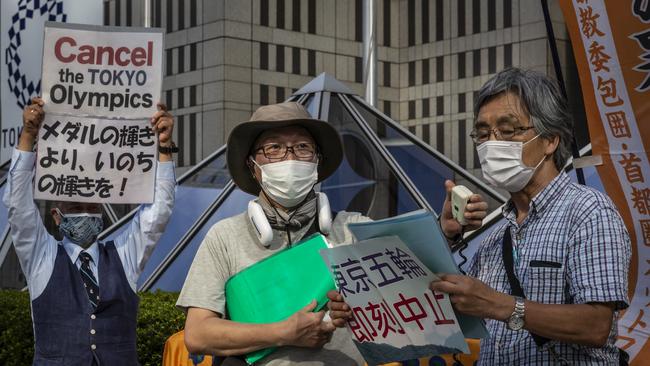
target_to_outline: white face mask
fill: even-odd
[[[535,167],[529,167],[524,164],[522,158],[524,145],[536,139],[538,135],[525,143],[512,141],[486,141],[477,147],[477,151],[482,170],[483,175],[487,182],[496,187],[504,189],[510,192],[519,192],[528,184],[534,173],[544,160],[545,155]]]
[[[276,202],[286,208],[294,207],[303,201],[317,182],[318,178],[318,163],[293,160],[288,160],[262,165],[257,164],[256,160],[251,159],[254,164],[260,168],[262,177],[261,187],[268,196]]]

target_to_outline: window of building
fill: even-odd
[[[390,47],[391,43],[391,0],[383,0],[383,45]]]
[[[430,126],[429,124],[425,124],[423,125],[422,126],[422,139],[425,143],[430,144]]]
[[[173,2],[168,0],[166,3],[166,32],[170,34],[173,30],[173,17],[174,13],[173,8]],[[120,24],[115,24],[118,25]]]
[[[496,0],[488,0],[488,31],[491,31],[496,29]]]
[[[436,40],[440,41],[444,39],[444,21],[446,17],[444,16],[443,11],[443,0],[436,0]]]
[[[408,86],[414,86],[415,84],[415,72],[416,74],[415,65],[415,61],[410,61],[408,64]]]
[[[308,74],[311,76],[316,76],[316,55],[314,50],[308,50]]]
[[[512,44],[508,44],[504,45],[504,66],[505,68],[512,67],[513,63],[513,59]]]
[[[429,43],[429,31],[430,26],[429,21],[430,21],[429,6],[429,0],[421,0],[421,23],[422,39],[422,43]],[[440,17],[436,20],[440,22]]]
[[[308,3],[308,33],[315,34],[316,34],[316,0],[309,0]]]
[[[190,85],[190,106],[196,106],[197,104],[197,87],[196,85],[192,85],[191,87]]]
[[[285,101],[285,88],[283,87],[276,87],[276,103],[281,103]]]
[[[190,70],[193,71],[197,70],[197,43],[192,43],[190,46]]]
[[[407,22],[408,30],[408,46],[412,46],[415,45],[415,21],[409,21]],[[408,19],[410,20],[414,20],[415,18],[415,0],[408,0],[407,10],[408,12]]]
[[[430,100],[429,98],[425,98],[423,99],[422,100],[422,116],[423,118],[430,117]]]
[[[185,46],[182,46],[178,47],[178,73],[182,73],[185,72]]]
[[[360,42],[363,40],[363,0],[355,0],[355,41]]]
[[[178,30],[181,30],[185,28],[185,1],[183,0],[178,0],[177,5],[177,9],[178,9],[176,17],[178,20]]]
[[[269,0],[260,0],[260,24],[263,26],[269,26]]]
[[[276,12],[276,27],[279,28],[284,29],[285,27],[285,0],[275,0],[277,1]]]
[[[444,96],[437,96],[436,99],[436,112],[437,116],[441,116],[444,115]]]
[[[416,133],[416,127],[414,126],[408,126],[408,130],[411,134],[415,135]]]
[[[443,56],[439,56],[437,57],[436,58],[436,82],[440,82],[444,81],[444,58]]]
[[[126,5],[126,26],[132,26],[133,10],[133,2],[131,1],[127,1],[125,5]]]
[[[172,90],[167,90],[166,93],[165,97],[166,99],[166,103],[165,103],[167,108],[169,109],[173,109],[172,104]]]
[[[269,103],[269,89],[268,85],[261,84],[260,87],[260,105],[268,105]]]
[[[298,32],[302,31],[301,30],[301,0],[293,0],[292,5],[292,30]]]
[[[445,144],[444,127],[444,123],[437,123],[436,126],[436,149],[444,154]]]
[[[458,120],[458,124],[459,158],[458,164],[462,167],[466,167],[467,163],[467,158],[466,154],[467,146],[466,147],[467,142],[466,121],[464,120]]]
[[[496,73],[496,47],[489,47],[488,50],[488,72],[491,74]]]
[[[189,115],[190,140],[190,144],[188,145],[189,149],[190,157],[190,165],[195,165],[197,162],[197,151],[196,146],[197,146],[196,142],[197,134],[196,127],[197,123],[196,112]]]
[[[190,27],[196,27],[197,25],[197,0],[190,0]]]
[[[355,82],[360,83],[364,82],[363,81],[363,62],[361,57],[355,57]]]
[[[178,90],[177,97],[178,102],[177,107],[177,108],[181,108],[185,107],[185,90],[184,88],[180,88],[176,90]]]
[[[466,17],[465,11],[466,13],[465,6],[465,0],[457,0],[457,16],[458,36],[460,37],[465,36],[466,32],[465,27],[465,15]]]
[[[503,3],[503,12],[504,28],[507,28],[512,27],[512,1],[510,0],[504,0]]]
[[[264,42],[260,43],[260,69],[264,70],[268,70],[269,68],[268,64],[269,54],[269,50],[268,43]]]
[[[284,72],[285,70],[285,50],[283,45],[276,45],[276,71],[280,72]]]
[[[472,30],[473,34],[475,34],[480,33],[480,29],[481,25],[480,21],[481,19],[480,4],[480,0],[473,0],[472,7],[472,20],[473,18],[472,26]]]
[[[462,52],[457,55],[458,59],[458,79],[462,79],[466,77],[466,56],[465,52]]]
[[[415,101],[413,100],[409,101],[408,102],[408,118],[411,119],[415,119],[416,117],[416,110]]]
[[[390,101],[385,100],[384,102],[383,100],[383,113],[390,117],[391,115],[391,105]]]
[[[479,76],[481,73],[481,53],[480,49],[478,50],[474,50],[473,53],[473,76]]]
[[[173,49],[166,49],[165,54],[165,56],[166,76],[172,75],[173,73]]]
[[[162,0],[155,0],[153,8],[154,8],[154,18],[153,25],[156,27],[161,27],[162,25]],[[107,16],[108,2],[105,2],[104,14],[105,18]],[[108,25],[108,23],[105,24]]]
[[[422,62],[422,84],[429,84],[430,80],[430,60],[428,59],[424,59],[420,62]]]
[[[462,93],[458,94],[458,111],[459,113],[463,113],[466,112],[466,97],[465,93]]]
[[[388,62],[382,62],[383,68],[383,86],[391,87],[391,64]]]
[[[114,1],[115,5],[115,13],[114,17],[115,23],[114,25],[116,26],[120,26],[121,24],[121,0],[116,0]]]
[[[300,48],[294,47],[292,47],[292,73],[295,74],[300,74],[301,72],[301,68],[300,62],[301,64],[300,55]]]

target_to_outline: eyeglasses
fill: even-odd
[[[535,128],[534,126],[520,127],[515,127],[510,124],[502,124],[494,128],[491,128],[486,126],[473,129],[470,136],[475,144],[481,144],[489,140],[490,136],[494,133],[496,140],[505,141],[510,141],[516,136],[522,135],[527,131]]]
[[[305,142],[301,142],[292,146],[288,146],[282,143],[269,143],[259,147],[254,150],[256,154],[262,153],[268,160],[274,161],[283,160],[287,158],[289,151],[299,160],[309,161],[313,159],[317,151],[316,144]]]

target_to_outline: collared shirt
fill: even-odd
[[[65,239],[60,243],[47,232],[33,198],[33,185],[35,153],[14,149],[3,201],[8,210],[8,219],[11,229],[12,238],[17,255],[27,282],[31,300],[37,298],[45,289],[53,271],[58,245],[62,245],[73,263],[79,268],[81,264],[79,254],[83,248]],[[137,280],[157,242],[163,233],[172,211],[176,183],[173,162],[158,162],[155,190],[154,204],[142,205],[126,230],[114,239],[115,246],[121,260],[126,276],[133,291],[136,291]],[[101,287],[101,279],[98,275],[99,252],[97,245],[102,245],[96,242],[86,250],[92,258],[90,266]]]
[[[521,284],[527,299],[544,304],[576,304],[613,302],[619,311],[627,307],[628,272],[631,255],[630,240],[622,219],[611,200],[605,195],[589,187],[572,183],[564,171],[531,200],[528,215],[519,226],[516,221],[516,210],[511,200],[504,206],[503,214],[507,222],[493,231],[484,241],[473,259],[468,274],[477,278],[499,292],[511,293],[502,258],[502,239],[506,229],[511,230],[513,248],[515,273]],[[569,365],[618,365],[618,351],[614,344],[617,333],[617,321],[618,311],[615,311],[608,340],[604,347],[598,348],[552,341],[540,349],[534,342],[528,331],[510,331],[504,321],[486,320],[490,337],[481,341],[480,365],[541,365],[562,364],[552,354],[552,350]]]

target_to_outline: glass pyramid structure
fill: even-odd
[[[371,106],[347,87],[330,75],[323,73],[288,98],[305,105],[312,117],[330,122],[342,135],[345,153],[343,162],[335,174],[320,184],[319,189],[327,194],[333,211],[356,211],[377,220],[419,209],[435,212],[441,209],[445,198],[444,181],[450,179],[481,195],[488,201],[490,214],[482,229],[468,235],[469,244],[468,257],[482,238],[500,218],[500,206],[507,200],[504,195],[496,191],[406,130],[401,125]],[[218,221],[245,211],[249,200],[253,198],[236,187],[228,173],[225,154],[227,147],[224,145],[179,178],[174,210],[166,230],[151,256],[139,280],[138,289],[144,291],[160,289],[166,291],[180,291],[197,249],[208,231]],[[11,243],[5,206],[0,205],[0,261],[0,287],[21,287],[21,276],[14,273],[20,270]],[[107,230],[100,236],[102,240],[109,240],[126,228],[137,210],[135,206],[106,204],[103,208]],[[585,172],[589,185],[603,188],[594,169]],[[8,162],[0,168],[0,194],[4,192]],[[47,213],[50,203],[40,201],[41,214]]]

